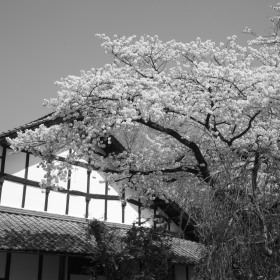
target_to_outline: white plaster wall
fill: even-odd
[[[21,184],[12,182],[5,180],[3,184],[2,190],[1,201],[1,205],[15,207],[21,207],[23,190],[23,185]]]
[[[121,201],[112,200],[108,200],[107,203],[107,221],[109,222],[122,223],[122,206]]]
[[[5,180],[3,185],[1,201],[1,205],[21,208],[22,203],[23,189],[23,184],[16,183]],[[14,154],[11,149],[7,149],[6,157],[5,172],[24,179],[26,159],[26,153],[20,153]],[[45,202],[45,191],[38,188],[27,185],[26,187],[25,208],[32,210],[43,211]],[[75,165],[71,172],[71,179],[70,190],[79,191],[86,193],[87,189],[87,169]],[[66,194],[58,192],[52,191],[49,194],[47,211],[51,213],[61,214],[65,214],[66,208]],[[86,207],[85,196],[69,195],[69,210],[68,214],[72,216],[85,217]],[[46,172],[39,166],[40,159],[29,154],[29,161],[27,179],[40,183]],[[122,223],[122,206],[121,201],[107,199],[107,221],[111,222]],[[105,195],[105,174],[92,171],[90,175],[90,193],[100,195]],[[89,205],[89,218],[93,218],[105,220],[105,200],[102,198],[91,198]],[[138,223],[138,206],[126,203],[124,221],[127,224]],[[149,219],[145,226],[152,226],[153,222],[152,218],[153,212],[148,209],[141,209],[141,219]],[[114,184],[108,187],[108,195],[119,196],[120,185]],[[60,182],[59,186],[67,190],[67,182]],[[133,194],[131,190],[126,190],[126,196],[130,196]],[[68,152],[64,152],[59,156],[66,156]]]
[[[6,154],[5,166],[4,171],[5,173],[10,174],[23,178],[25,173],[25,158],[26,154],[24,153],[14,153],[11,149],[7,149]]]
[[[92,171],[90,177],[90,193],[99,194],[105,195],[105,183],[104,179],[102,175],[94,171]]]
[[[71,171],[71,182],[70,189],[72,190],[76,190],[84,192],[88,191],[87,190],[87,170],[84,168],[76,166],[75,165]]]
[[[49,194],[48,205],[48,212],[58,214],[65,214],[66,204],[66,194],[64,193],[60,193],[55,191],[51,191]],[[81,207],[76,206],[75,205],[75,210],[76,208],[77,207],[78,209]]]
[[[42,211],[44,210],[45,196],[45,192],[41,189],[35,187],[29,186],[27,186],[26,191],[25,205],[24,207],[31,210]]]
[[[138,224],[138,206],[135,205],[130,203],[128,203],[126,204],[125,217],[125,223],[128,224],[134,224],[132,223]]]
[[[31,155],[29,157],[29,163],[28,174],[27,178],[34,181],[40,182],[43,177],[44,177],[45,173],[45,171],[41,168],[39,167],[40,159]]]

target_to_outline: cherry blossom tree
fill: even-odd
[[[63,118],[64,122],[47,128],[43,125],[33,131],[20,132],[15,140],[10,140],[15,150],[26,149],[39,156],[50,165],[53,155],[63,149],[72,149],[71,159],[81,159],[91,162],[91,167],[107,172],[106,166],[114,166],[113,179],[122,178],[128,186],[132,184],[144,189],[161,193],[165,186],[184,184],[187,179],[213,188],[230,173],[229,181],[223,183],[227,186],[241,171],[245,164],[249,165],[254,173],[250,188],[251,193],[266,182],[263,152],[273,158],[278,157],[279,121],[278,114],[279,90],[279,56],[266,46],[260,49],[249,47],[242,47],[236,44],[234,36],[229,38],[226,44],[215,45],[212,41],[203,42],[199,39],[192,43],[163,42],[157,37],[144,36],[137,40],[133,37],[115,37],[111,39],[104,35],[98,35],[106,52],[112,55],[114,61],[100,69],[82,71],[80,77],[70,76],[56,83],[60,88],[57,98],[45,101],[45,105],[54,111],[52,118]],[[107,145],[103,140],[110,142],[110,135],[121,135],[122,131],[131,132],[135,127],[142,129],[141,138],[146,144],[143,148],[127,151],[116,157],[112,156],[101,164],[96,161],[96,145]],[[50,186],[56,182],[49,181]]]
[[[214,245],[212,230],[219,224],[214,221],[224,221],[219,244],[225,244],[238,228],[241,233],[246,227],[258,234],[254,240],[241,240],[245,244],[261,244],[261,250],[268,256],[275,256],[271,245],[276,243],[279,231],[268,221],[264,211],[271,212],[278,204],[279,194],[280,72],[279,40],[278,33],[279,19],[273,21],[277,31],[268,38],[258,37],[245,47],[236,44],[236,36],[228,37],[226,43],[216,44],[209,40],[204,42],[199,39],[189,43],[171,41],[163,42],[157,36],[127,37],[114,36],[110,38],[103,34],[97,35],[105,52],[112,57],[112,63],[101,68],[82,71],[80,76],[69,76],[55,83],[60,89],[56,98],[44,102],[53,112],[51,119],[62,119],[61,123],[47,127],[43,125],[32,131],[19,132],[17,138],[9,140],[15,150],[27,150],[41,158],[47,175],[42,183],[42,187],[57,187],[66,175],[65,171],[73,161],[83,160],[89,169],[101,171],[107,174],[109,180],[122,183],[125,188],[133,188],[138,197],[146,201],[159,197],[163,199],[175,199],[190,210],[194,206],[202,210],[196,213],[198,220],[205,224],[201,229],[201,241]],[[99,149],[111,143],[111,137],[116,137],[126,148],[125,152],[104,157]],[[56,154],[65,149],[71,149],[71,153],[65,162],[56,161]],[[209,213],[213,210],[204,206],[215,206],[215,220],[209,218]],[[244,220],[258,220],[251,229]],[[233,266],[231,257],[231,266],[240,267],[240,261],[236,260]],[[254,273],[250,270],[251,275],[261,275],[262,271]],[[224,218],[223,211],[230,213]],[[279,11],[279,4],[275,9]],[[198,198],[203,198],[200,203]]]

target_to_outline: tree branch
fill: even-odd
[[[246,129],[242,132],[229,140],[229,146],[231,146],[235,140],[239,139],[240,138],[248,132],[252,126],[252,123],[257,116],[262,112],[260,111],[259,111],[253,115],[250,120]]]
[[[185,146],[192,150],[193,153],[198,164],[198,167],[200,171],[202,177],[205,182],[213,186],[212,176],[210,174],[208,167],[208,165],[197,144],[185,138],[176,131],[172,129],[164,127],[150,120],[146,121],[141,118],[133,121],[143,124],[143,125],[163,133],[168,135],[172,137]]]

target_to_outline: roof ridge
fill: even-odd
[[[45,218],[60,220],[75,222],[82,223],[87,223],[87,219],[86,218],[82,218],[71,216],[46,212],[26,209],[22,208],[17,208],[5,206],[0,205],[0,212],[4,212],[14,214],[30,216],[33,216]]]
[[[53,114],[53,112],[45,115],[27,123],[6,131],[1,132],[0,134],[0,138],[2,138],[12,134],[18,131],[27,129],[31,128],[36,125],[39,125],[49,120],[48,118]]]

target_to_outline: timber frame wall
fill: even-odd
[[[84,197],[85,201],[85,218],[89,218],[89,204],[91,199],[102,199],[105,201],[104,218],[105,222],[107,220],[108,210],[108,201],[119,201],[120,199],[119,195],[108,195],[108,184],[109,183],[105,182],[105,194],[98,194],[90,193],[90,180],[91,172],[87,170],[87,188],[86,192],[75,190],[70,190],[71,180],[71,169],[68,172],[67,189],[60,188],[56,191],[66,194],[66,205],[64,214],[69,215],[69,204],[70,196],[77,196]],[[6,157],[10,149],[5,145],[1,145],[0,150],[2,146],[2,153],[0,152],[0,164],[1,162],[0,171],[0,203],[1,205],[2,189],[5,180],[6,181],[22,184],[23,188],[21,204],[21,208],[25,208],[26,194],[27,187],[29,186],[37,188],[41,188],[39,182],[28,179],[28,171],[29,167],[30,153],[26,152],[21,152],[25,154],[25,158],[24,177],[20,177],[6,173],[5,172]],[[140,225],[144,222],[141,219],[141,212],[142,205],[139,199],[138,201],[132,199],[128,199],[129,203],[136,205],[138,208],[138,219],[137,224]],[[50,189],[46,189],[45,194],[44,211],[48,211],[49,195],[52,190]],[[126,202],[123,202],[121,208],[122,206],[122,213],[121,222],[125,224],[125,214]],[[122,193],[122,198],[125,198],[125,192]],[[60,156],[60,160],[62,159]]]

